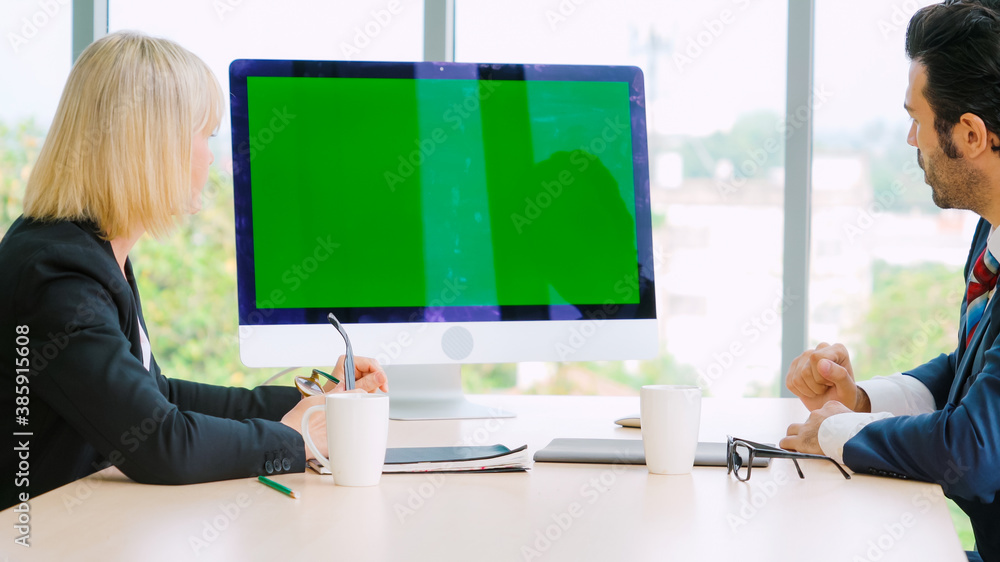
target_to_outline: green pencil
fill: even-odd
[[[258,476],[258,480],[262,483],[268,486],[293,498],[298,498],[297,493],[289,488],[279,483],[265,477],[264,475]]]

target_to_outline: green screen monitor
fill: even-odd
[[[400,366],[453,365],[475,363],[633,359],[654,357],[658,352],[642,71],[636,67],[262,60],[236,60],[230,67],[241,357],[248,366],[329,365],[344,351],[343,343],[325,319],[331,311],[343,322],[357,354],[375,357],[393,373],[406,372]]]

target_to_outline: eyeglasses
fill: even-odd
[[[345,342],[346,350],[345,357],[344,374],[345,390],[349,391],[355,389],[355,375],[354,356],[351,343],[345,330],[333,313],[328,313],[328,321],[335,327],[342,336]]]
[[[313,369],[310,377],[295,377],[295,385],[304,397],[320,395],[325,394],[322,387],[323,383],[320,379],[321,376],[331,381],[335,384],[339,384],[339,379],[317,369]],[[340,323],[331,312],[328,316],[329,322],[335,327],[345,340],[346,351],[345,358],[345,390],[353,390],[355,386],[354,356],[351,344],[346,332]]]
[[[796,459],[825,459],[834,464],[846,479],[852,478],[835,460],[828,456],[787,451],[776,447],[728,436],[727,447],[727,473],[735,473],[736,478],[741,481],[746,481],[750,479],[752,465],[755,458],[787,458],[792,460],[800,478],[805,478]]]
[[[340,382],[337,378],[317,369],[313,369],[311,373],[310,377],[295,377],[294,382],[303,397],[315,396],[324,394],[322,386],[324,383],[320,379],[321,376],[332,382],[336,385]]]

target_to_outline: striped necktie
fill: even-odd
[[[968,346],[982,317],[988,302],[989,292],[993,290],[997,283],[998,273],[1000,265],[986,247],[978,258],[971,272],[968,284],[966,300],[967,304],[964,324],[966,328],[966,345]]]

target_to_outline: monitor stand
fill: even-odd
[[[487,419],[516,417],[516,414],[470,402],[466,399],[461,387],[461,364],[441,364],[439,365],[392,365],[385,368],[389,380],[390,411],[389,418],[395,420]]]

